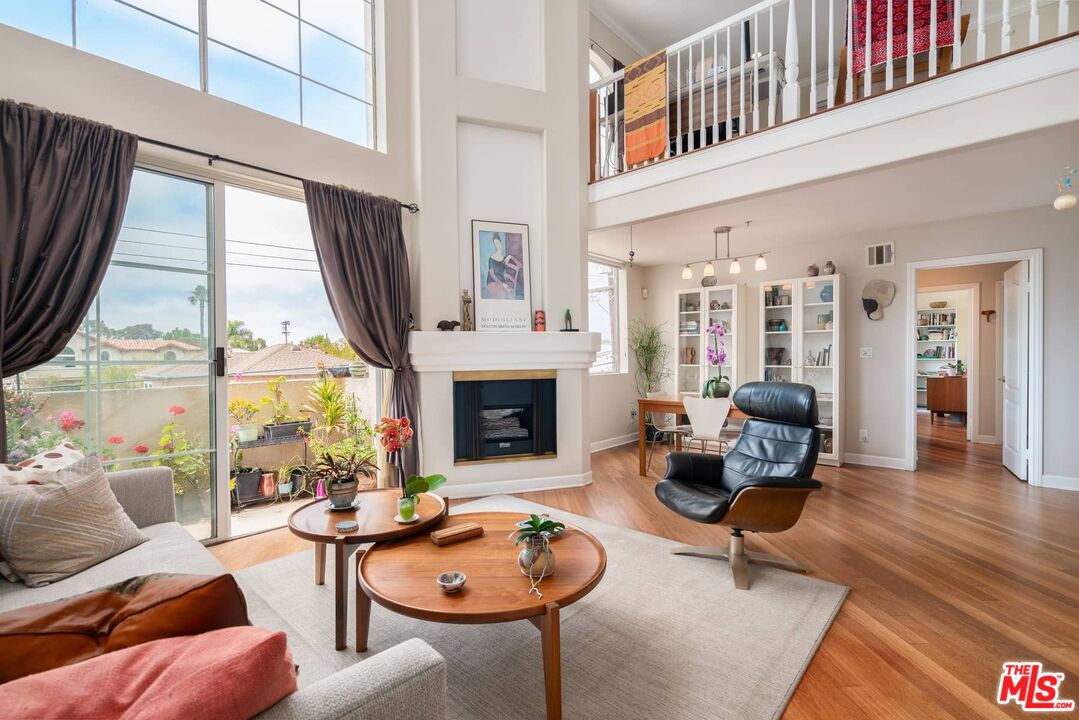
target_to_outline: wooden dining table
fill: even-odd
[[[638,439],[639,473],[642,477],[647,475],[647,465],[646,458],[647,452],[646,425],[645,418],[647,413],[653,413],[683,415],[686,413],[682,396],[666,395],[638,398]],[[749,417],[732,403],[728,418],[745,419]],[[682,437],[680,433],[675,433],[675,450],[680,452]]]

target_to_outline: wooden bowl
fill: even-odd
[[[947,301],[935,301],[930,303],[930,308],[938,309],[947,307]]]

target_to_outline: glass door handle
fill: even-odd
[[[217,377],[225,377],[226,373],[226,355],[224,347],[215,347],[215,357],[213,362],[215,366],[215,373]]]

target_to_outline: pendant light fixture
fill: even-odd
[[[629,249],[628,253],[629,263],[629,267],[632,268],[634,263],[635,253],[633,243],[633,227],[632,222],[629,227]]]
[[[714,239],[714,250],[712,259],[697,261],[683,265],[681,276],[682,280],[693,280],[693,273],[692,264],[703,263],[702,275],[703,275],[702,285],[711,286],[716,285],[716,264],[720,261],[729,260],[728,274],[733,275],[741,274],[742,270],[740,260],[747,258],[755,258],[753,268],[757,271],[763,271],[767,269],[767,262],[764,257],[769,251],[743,256],[732,256],[730,252],[730,233],[733,228],[729,226],[718,226],[713,229]],[[720,234],[726,234],[726,254],[720,258],[718,251],[718,243]],[[750,221],[745,221],[746,229],[750,227]]]

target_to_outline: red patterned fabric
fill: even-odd
[[[888,0],[872,0],[871,15],[871,63],[873,67],[887,61],[888,20],[887,15]],[[865,70],[866,17],[868,0],[849,0],[853,6],[854,42],[847,45],[852,48],[851,57],[853,73],[859,73]],[[930,30],[932,7],[932,0],[913,0],[913,49],[916,54],[930,49]],[[893,58],[905,58],[908,48],[908,0],[892,0],[892,26]],[[953,0],[936,0],[937,28],[936,47],[941,48],[954,43]]]

